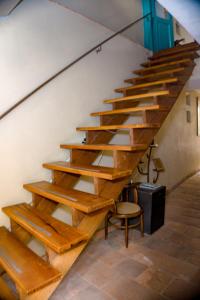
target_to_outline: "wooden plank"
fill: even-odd
[[[129,91],[131,91],[137,89],[143,89],[151,87],[157,85],[162,85],[172,83],[176,83],[178,80],[178,78],[168,78],[170,79],[165,79],[152,82],[145,83],[141,84],[133,85],[135,86],[126,87],[115,89],[115,92],[119,93],[123,93]]]
[[[96,196],[96,195],[77,190],[71,189],[65,189],[58,186],[45,181],[41,181],[41,182],[26,184],[24,186],[25,189],[32,193],[35,193],[43,197],[45,197],[51,200],[65,205],[79,210],[86,213],[90,213],[103,208],[109,206],[113,204],[113,199],[109,199],[101,197]]]
[[[137,101],[141,101],[152,100],[152,98],[162,96],[169,95],[169,90],[161,90],[163,91],[158,91],[145,93],[143,94],[133,95],[125,97],[116,98],[105,100],[104,99],[104,103],[110,104],[119,102],[124,101],[131,101],[135,100],[137,103]]]
[[[169,48],[170,49],[160,51],[154,54],[154,55],[148,58],[151,60],[152,60],[163,57],[164,56],[168,56],[172,55],[176,53],[180,53],[188,51],[198,51],[200,48],[200,46],[196,44],[191,45],[193,44],[188,45],[190,44],[184,44],[186,45],[182,45],[177,47]]]
[[[152,58],[156,57],[160,55],[164,56],[171,53],[175,53],[173,52],[181,49],[186,49],[186,51],[188,47],[193,47],[198,45],[198,43],[196,42],[190,42],[192,43],[181,44],[183,45],[178,45],[174,47],[171,47],[166,49],[160,50],[156,52],[151,56]]]
[[[104,144],[62,144],[60,147],[63,149],[73,149],[86,150],[90,150],[109,151],[136,151],[145,150],[147,146],[148,145],[143,144],[127,145],[122,145]]]
[[[5,227],[0,227],[0,264],[5,270],[11,278],[22,291],[26,294],[30,294],[37,290],[41,289],[49,284],[58,280],[61,278],[61,273],[55,269],[39,257],[33,252],[18,240],[14,236],[13,234],[8,231]]]
[[[140,124],[135,124],[117,125],[110,125],[94,127],[78,127],[77,130],[82,131],[96,131],[111,130],[128,129],[136,128],[140,129],[147,128],[159,128],[160,126],[160,124],[156,123],[152,124],[144,123]]]
[[[30,233],[36,238],[43,242],[44,244],[52,249],[57,253],[61,254],[75,245],[86,239],[86,235],[78,231],[77,229],[54,218],[44,212],[40,212],[36,209],[25,203],[21,203],[23,204],[19,204],[3,208],[3,212]]]
[[[124,170],[106,167],[91,165],[87,165],[81,164],[77,165],[69,162],[58,161],[58,162],[47,163],[43,164],[44,167],[51,170],[55,170],[70,173],[82,175],[87,176],[102,178],[110,180],[112,180],[128,176],[132,173],[132,170]]]
[[[177,73],[184,72],[185,68],[183,67],[179,67],[181,68],[176,68],[168,70],[166,70],[156,73],[146,75],[141,77],[137,77],[131,78],[125,80],[126,83],[130,83],[132,84],[142,81],[154,79],[158,77],[166,75],[170,75],[170,74],[172,75]]]
[[[199,55],[195,52],[186,52],[184,53],[171,55],[171,56],[164,57],[150,61],[146,62],[141,64],[141,66],[146,67],[148,67],[161,64],[164,63],[174,61],[185,58],[189,58],[194,59],[199,57]]]
[[[17,299],[7,284],[5,280],[1,277],[0,278],[0,299],[3,300],[17,300]]]
[[[25,294],[21,289],[19,293],[20,295],[20,300],[49,300],[50,298],[50,297],[61,282],[61,279],[57,281],[52,283],[45,287],[29,295]]]
[[[132,73],[139,75],[144,74],[150,72],[154,72],[158,70],[163,68],[167,68],[177,65],[186,65],[192,63],[193,60],[191,59],[183,59],[175,61],[162,64],[156,66],[152,66],[150,67],[137,70],[136,70]]]
[[[132,107],[122,109],[118,109],[105,111],[99,112],[91,113],[91,116],[95,116],[93,117],[104,115],[122,114],[131,114],[137,112],[143,112],[149,110],[163,110],[166,108],[159,106],[161,105],[151,105],[147,106],[148,105],[144,106]]]

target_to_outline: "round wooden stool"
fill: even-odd
[[[127,249],[128,247],[128,239],[129,229],[135,227],[140,226],[141,234],[143,237],[144,235],[144,215],[143,210],[138,204],[138,197],[133,198],[135,199],[136,203],[126,202],[118,202],[115,204],[114,211],[110,211],[107,215],[105,219],[105,239],[109,238],[108,237],[108,225],[110,224],[119,229],[125,229],[125,244]],[[129,219],[131,219],[132,218],[139,218],[139,220],[137,223],[129,225]],[[112,219],[117,219],[122,220],[121,225],[113,223]]]

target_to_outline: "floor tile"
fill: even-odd
[[[164,292],[163,295],[173,300],[199,300],[200,298],[200,286],[198,287],[191,284],[189,284],[189,283],[179,279],[175,279]]]
[[[79,293],[70,299],[71,300],[111,300],[114,299],[110,296],[105,294],[105,293],[94,287],[90,287]]]
[[[114,272],[118,273],[119,274],[125,274],[125,276],[128,276],[132,278],[132,277],[136,277],[140,275],[140,274],[146,270],[147,266],[145,264],[141,264],[141,263],[134,260],[130,258],[129,258],[125,260],[124,260],[114,268]]]
[[[171,273],[169,273],[160,269],[154,268],[149,268],[139,276],[138,277],[136,280],[136,282],[143,286],[147,287],[159,293],[161,293],[170,283],[173,279],[174,278]]]
[[[117,300],[159,300],[163,299],[160,295],[155,293],[150,290],[143,287],[133,280],[129,278],[122,275],[122,276],[117,278],[117,279],[112,281],[112,283],[107,284],[103,289],[103,290]]]

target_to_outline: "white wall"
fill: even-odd
[[[0,156],[0,202],[1,207],[23,201],[31,201],[31,195],[22,188],[22,184],[38,180],[47,180],[51,178],[51,173],[41,167],[41,163],[65,158],[69,155],[59,149],[59,143],[79,141],[85,136],[75,131],[77,126],[89,124],[97,124],[97,119],[89,118],[89,113],[104,108],[101,100],[115,96],[113,89],[122,85],[124,79],[146,59],[146,50],[123,37],[118,37],[103,47],[103,51],[99,54],[94,53],[89,56],[49,84],[0,122],[0,135],[1,139]],[[50,1],[44,0],[24,0],[22,4],[7,18],[0,19],[0,34],[1,38],[0,51],[0,80],[1,84],[0,95],[0,109],[1,113],[27,93],[62,67],[111,34],[111,32],[103,27]],[[0,224],[8,224],[8,219],[1,212],[0,217]]]
[[[68,8],[77,12],[84,16],[97,22],[116,32],[123,27],[140,18],[143,16],[142,5],[142,0],[108,0],[110,1],[104,0],[83,0],[49,0],[58,3],[64,7]],[[132,40],[143,45],[144,45],[143,21],[141,21],[122,34],[128,37]]]

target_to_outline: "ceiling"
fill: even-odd
[[[22,0],[0,0],[0,16],[6,16],[10,14]]]
[[[119,30],[123,27],[141,17],[142,15],[142,1],[140,0],[94,0],[49,0],[57,3],[64,7],[74,11],[110,29],[115,32]],[[140,23],[136,25],[131,29],[127,31],[125,35],[136,42],[143,43],[143,25],[141,21]]]

